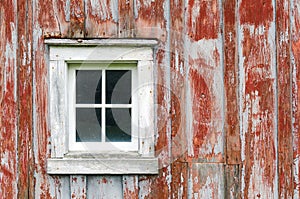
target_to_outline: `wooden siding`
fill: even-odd
[[[0,61],[0,198],[168,198],[300,198],[300,69],[300,0],[294,0],[139,0],[6,0],[0,2]],[[155,52],[154,66],[156,106],[155,114],[156,136],[154,153],[159,159],[159,175],[47,175],[47,160],[54,151],[50,138],[49,81],[49,70],[48,50],[44,42],[45,38],[89,39],[94,38],[154,38],[160,42]]]

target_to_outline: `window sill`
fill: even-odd
[[[67,154],[62,158],[51,158],[47,160],[47,173],[50,174],[158,174],[158,159],[154,157],[142,157],[138,154],[125,152],[127,153],[82,153],[79,152],[75,153],[71,153]]]

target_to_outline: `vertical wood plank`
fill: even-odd
[[[188,164],[186,163],[187,155],[186,123],[185,104],[186,106],[186,65],[187,61],[185,55],[185,46],[184,46],[186,37],[185,28],[185,5],[184,1],[171,0],[170,3],[170,52],[170,80],[171,114],[171,147],[171,195],[168,197],[175,198],[187,198],[188,194],[187,190],[188,186]]]
[[[18,112],[17,103],[17,62],[16,64],[17,54],[17,2],[13,0],[6,1],[1,1],[0,6],[0,36],[1,34],[0,43],[0,59],[1,63],[0,68],[0,141],[0,197],[5,198],[17,198],[18,191],[17,182],[17,132],[17,116]]]
[[[187,95],[186,108],[188,155],[190,160],[196,160],[199,162],[225,162],[224,151],[223,129],[224,113],[224,95],[223,68],[222,55],[223,53],[221,27],[221,1],[216,0],[208,1],[196,1],[192,0],[187,3],[186,20],[186,26],[187,36],[185,42],[187,65]]]
[[[136,37],[149,38],[157,38],[162,41],[167,41],[168,36],[165,32],[170,30],[166,30],[168,23],[166,20],[169,16],[170,9],[169,6],[169,2],[165,0],[157,0],[153,1],[145,0],[135,0],[133,6],[134,10],[135,26],[135,31]]]
[[[135,30],[134,11],[134,0],[129,0],[123,1],[125,0],[119,0],[118,4],[119,10],[119,20],[118,33],[119,37],[126,37],[124,38],[130,37],[134,37],[135,35]]]
[[[291,72],[292,74],[290,59],[290,1],[286,0],[276,0],[276,21],[277,65],[277,85],[278,93],[277,91],[278,105],[278,165],[279,198],[292,198],[293,192],[293,185],[292,168],[293,158],[292,135],[292,103],[292,90],[291,92],[292,85]]]
[[[85,8],[86,12],[85,27],[86,30],[85,37],[90,38],[105,38],[116,37],[118,34],[118,26],[117,24],[119,19],[118,6],[118,0],[86,0],[86,4]]]
[[[229,199],[237,199],[241,198],[241,191],[240,193],[241,186],[240,182],[241,175],[240,177],[241,171],[240,173],[241,169],[240,165],[236,164],[232,165],[226,165],[225,168],[225,198]]]
[[[70,198],[70,192],[71,194],[70,185],[70,177],[68,176],[49,176],[49,191],[54,198],[59,199],[63,199]]]
[[[188,186],[188,163],[186,162],[181,162],[177,161],[172,163],[172,167],[171,171],[172,171],[171,194],[171,198],[187,198],[188,194],[188,190],[187,192]]]
[[[122,183],[122,177],[120,176],[88,176],[88,182],[87,186],[88,186],[87,198],[90,199],[103,199],[118,198],[122,198],[123,196]]]
[[[190,165],[189,174],[189,194],[188,198],[208,198],[215,199],[224,198],[224,168],[223,164],[209,163],[193,163]]]
[[[70,22],[69,33],[69,37],[74,38],[83,38],[85,34],[85,19],[84,4],[84,0],[70,0]]]
[[[18,170],[18,198],[28,198],[33,197],[33,189],[31,190],[29,189],[33,187],[29,185],[34,182],[31,169],[34,168],[32,156],[31,157],[33,143],[32,142],[32,113],[33,109],[32,104],[32,80],[33,76],[32,71],[32,27],[33,23],[32,2],[24,0],[19,0],[18,3],[18,19],[17,17],[18,22],[23,21],[23,23],[18,23],[18,36],[17,65],[18,69],[17,74],[18,98],[18,134],[17,132],[18,140]]]
[[[170,195],[171,197],[171,166],[164,166],[164,167],[160,169],[159,174],[158,176],[140,176],[139,179],[139,198],[169,198]]]
[[[250,1],[244,0],[239,3],[239,29],[239,39],[238,43],[239,49],[239,63],[240,73],[241,123],[242,159],[243,163],[242,174],[242,197],[249,198],[259,197],[264,198],[279,198],[278,194],[277,155],[277,126],[276,119],[277,115],[276,80],[276,66],[275,23],[275,12],[274,8],[275,4],[272,0],[267,1],[263,0],[256,1],[255,5]]]
[[[223,17],[224,23],[224,76],[225,98],[225,114],[226,148],[226,162],[229,164],[239,164],[241,161],[241,144],[240,137],[239,118],[239,114],[238,77],[239,75],[237,57],[237,48],[236,50],[237,43],[236,26],[237,8],[237,4],[235,0],[223,0],[224,19]]]
[[[71,175],[70,178],[70,189],[71,191],[70,198],[79,199],[86,199],[87,197],[87,183],[86,181],[87,177],[82,175]]]
[[[35,198],[53,198],[58,197],[56,190],[60,190],[65,193],[64,188],[59,188],[60,185],[64,185],[66,181],[70,181],[70,176],[62,176],[59,178],[49,176],[46,172],[47,159],[51,154],[50,147],[51,149],[50,124],[47,122],[50,122],[48,106],[48,90],[50,85],[48,85],[49,79],[47,54],[48,50],[44,44],[44,37],[68,37],[70,14],[70,0],[64,0],[59,1],[53,0],[47,0],[43,1],[37,0],[33,0],[33,35],[33,83],[32,89],[33,95],[33,140],[34,146],[33,146],[35,166],[34,175],[35,180],[34,181]],[[68,195],[70,196],[70,191]]]
[[[187,157],[187,151],[186,128],[185,111],[186,97],[186,72],[184,52],[184,41],[186,35],[184,31],[185,30],[184,15],[185,6],[183,1],[170,1],[170,10],[172,10],[172,13],[170,17],[170,27],[172,27],[170,33],[170,77],[171,81],[170,81],[171,113],[171,120],[172,126],[171,130],[172,132],[171,137],[172,141],[171,145],[172,161],[178,160],[181,161],[185,161]]]
[[[292,67],[292,103],[292,119],[293,123],[292,128],[293,128],[292,132],[293,138],[293,196],[295,198],[300,198],[300,124],[299,126],[300,120],[300,90],[299,92],[300,84],[300,27],[300,0],[291,0],[291,14],[292,12],[291,21],[291,45]]]
[[[139,188],[138,185],[138,176],[136,175],[125,175],[127,176],[122,176],[122,180],[123,194],[123,199],[138,199],[138,193]]]
[[[160,170],[158,176],[139,176],[139,198],[167,198],[171,191],[170,183],[171,181],[171,168],[170,164],[171,150],[171,131],[170,108],[171,99],[170,96],[170,56],[169,29],[170,5],[168,0],[159,1],[137,0],[133,4],[135,22],[134,26],[135,30],[135,36],[145,38],[155,38],[159,40],[159,45],[155,52],[155,75],[156,99],[157,103],[155,116],[157,123],[155,128],[157,133],[155,143],[155,154],[159,161]],[[160,190],[156,189],[160,186]]]
[[[59,0],[61,1],[54,0],[50,0],[40,1],[36,0],[34,1],[35,5],[33,5],[33,12],[38,15],[35,16],[36,21],[34,21],[37,25],[37,21],[42,31],[42,33],[44,37],[60,38],[61,37],[69,37],[70,15],[70,0]],[[34,28],[39,28],[36,26],[34,26]]]

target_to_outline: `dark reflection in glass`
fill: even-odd
[[[79,104],[100,104],[101,102],[101,92],[102,80],[101,82],[102,71],[100,70],[76,70],[76,103]]]
[[[76,111],[76,142],[101,142],[101,108],[77,108]]]
[[[113,142],[131,142],[131,123],[130,108],[109,108],[107,109],[106,110],[106,141]]]
[[[131,71],[129,70],[107,70],[106,73],[106,104],[130,104],[131,102],[130,97],[131,99]]]

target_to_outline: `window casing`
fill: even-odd
[[[158,171],[158,161],[154,154],[154,78],[153,74],[154,68],[153,59],[154,49],[157,44],[157,40],[114,39],[92,40],[49,39],[44,41],[49,47],[49,110],[51,141],[51,157],[47,161],[47,172],[50,174],[156,174]],[[114,71],[126,71],[130,71],[131,77],[131,85],[121,85],[122,88],[130,87],[131,98],[128,103],[121,103],[107,102],[106,89],[106,76],[117,73]],[[77,99],[76,91],[81,90],[75,86],[82,86],[82,81],[77,81],[78,74],[96,70],[101,74],[101,97],[98,97],[98,102],[81,102]],[[90,137],[78,136],[82,138],[76,140],[76,129],[79,124],[83,114],[77,114],[78,110],[93,110],[92,113],[97,115],[97,120],[102,127],[110,123],[110,128],[101,128],[101,134],[96,143],[93,138],[94,134]],[[116,116],[125,109],[130,110],[131,117],[129,135],[130,133],[130,139],[123,134],[126,139],[121,141],[112,137],[107,140],[108,129],[113,128],[116,122],[105,121],[105,117],[112,118],[113,112],[117,112]],[[87,123],[83,125],[91,125]]]

